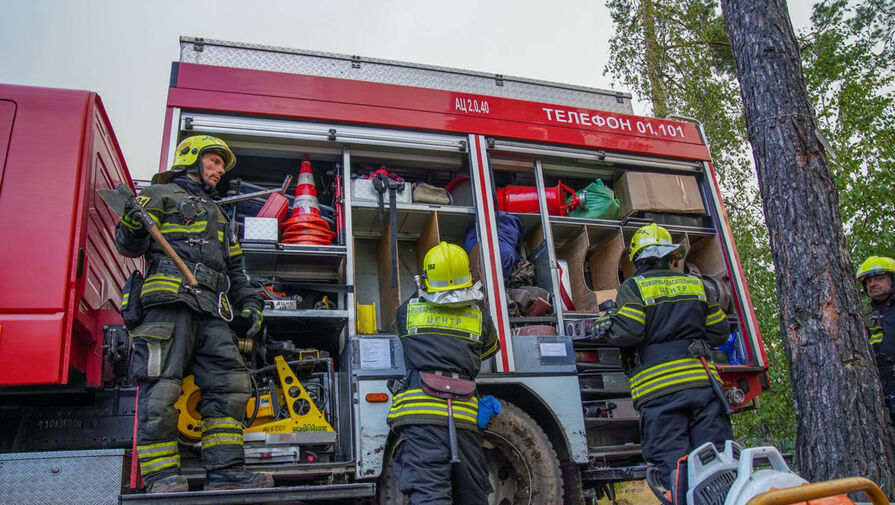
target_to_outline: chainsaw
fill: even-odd
[[[888,501],[878,486],[868,479],[856,477],[840,479],[811,484],[793,472],[775,447],[760,447],[744,449],[734,441],[726,441],[723,450],[719,452],[713,443],[707,442],[679,460],[672,481],[672,490],[667,490],[661,485],[654,467],[647,467],[646,480],[651,490],[663,505],[768,505],[801,504],[810,500],[810,505],[855,505],[845,494],[864,491],[874,505],[888,505]]]

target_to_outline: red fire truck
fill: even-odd
[[[242,343],[247,363],[259,379],[247,412],[246,455],[250,468],[273,472],[278,486],[270,490],[195,492],[162,498],[141,494],[132,461],[135,391],[127,369],[129,339],[118,314],[124,277],[143,265],[115,254],[113,213],[95,196],[95,190],[131,182],[99,98],[92,93],[0,86],[0,234],[3,238],[0,307],[0,492],[18,503],[38,503],[36,496],[58,496],[68,503],[234,503],[361,499],[382,504],[400,503],[390,459],[388,380],[405,374],[399,338],[391,332],[395,307],[414,293],[423,252],[442,240],[466,246],[499,335],[501,352],[483,364],[478,391],[499,397],[505,410],[484,433],[495,504],[587,503],[613,491],[613,482],[643,478],[638,425],[618,350],[585,339],[588,324],[633,269],[624,252],[635,229],[649,222],[660,222],[688,252],[680,267],[703,278],[729,315],[731,339],[715,356],[729,400],[737,410],[753,408],[768,384],[766,356],[700,124],[687,118],[659,119],[634,115],[629,94],[484,73],[358,57],[182,37],[180,59],[172,68],[158,169],[170,167],[176,144],[188,135],[207,134],[225,139],[239,160],[219,185],[225,198],[276,187],[309,162],[322,214],[336,238],[326,245],[293,243],[276,218],[257,218],[265,200],[249,199],[226,207],[244,250],[246,271],[268,292],[263,337]],[[178,407],[184,473],[198,490],[205,477],[196,459],[195,405],[201,392],[187,379]],[[514,234],[505,234],[504,222],[516,222]],[[375,173],[385,174],[385,186],[375,184]],[[606,212],[588,214],[600,203]]]

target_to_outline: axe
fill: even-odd
[[[165,254],[172,260],[191,288],[198,288],[198,282],[193,274],[184,262],[158,229],[155,222],[145,211],[141,211],[138,215],[149,234],[162,249]],[[121,183],[114,189],[97,189],[97,192],[102,199],[117,216],[123,217],[128,202],[135,200],[135,195],[128,185]]]

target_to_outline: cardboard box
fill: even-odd
[[[244,224],[244,240],[255,241],[261,241],[278,242],[279,222],[277,218],[268,218],[246,217]]]
[[[692,176],[635,172],[626,172],[615,181],[614,190],[620,201],[619,219],[622,219],[636,212],[644,211],[659,212],[668,212],[690,214],[706,214],[696,178]]]

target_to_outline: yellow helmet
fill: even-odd
[[[171,167],[168,171],[156,174],[152,179],[152,184],[163,184],[168,182],[181,172],[185,171],[199,160],[202,154],[209,152],[215,152],[221,155],[224,161],[224,171],[229,171],[236,163],[235,156],[226,143],[219,138],[207,135],[199,135],[186,138],[176,146],[174,160]]]
[[[864,261],[860,266],[856,275],[856,280],[862,284],[866,277],[868,277],[884,273],[888,273],[895,276],[895,260],[889,257],[871,256]]]
[[[442,241],[426,253],[424,260],[423,276],[426,292],[438,292],[464,288],[473,286],[468,257],[464,249],[459,246]]]
[[[633,262],[637,259],[657,258],[660,259],[665,257],[680,250],[680,245],[672,243],[672,238],[669,232],[664,228],[654,223],[640,228],[634,233],[629,246],[629,260]]]

